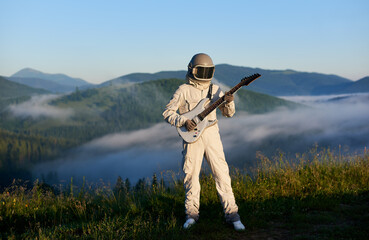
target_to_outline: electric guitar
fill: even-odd
[[[185,142],[190,143],[196,142],[202,134],[205,129],[210,126],[214,125],[218,120],[208,121],[207,118],[208,114],[209,114],[224,102],[225,95],[206,108],[204,107],[209,103],[210,99],[209,98],[205,98],[200,101],[195,108],[188,112],[182,115],[183,116],[189,119],[192,119],[193,122],[197,124],[194,130],[188,131],[184,124],[182,127],[177,127],[178,134],[180,135]],[[256,74],[243,78],[238,84],[229,91],[229,93],[233,94],[237,91],[243,86],[247,86],[253,81],[261,76],[260,74],[256,73]]]

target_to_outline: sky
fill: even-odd
[[[28,67],[47,73],[61,73],[80,78],[92,83],[100,83],[124,75],[137,72],[152,73],[165,70],[185,70],[193,54],[204,52],[211,56],[215,64],[225,63],[240,66],[279,70],[290,69],[298,71],[335,74],[355,81],[369,75],[369,0],[320,0],[298,1],[294,0],[224,1],[180,1],[166,0],[148,1],[58,0],[0,0],[0,76],[9,76],[22,69]]]

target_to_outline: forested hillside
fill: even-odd
[[[115,85],[98,88],[83,90],[76,89],[72,94],[65,95],[45,103],[37,105],[37,101],[33,99],[34,103],[26,106],[28,112],[36,112],[46,107],[52,112],[70,113],[67,115],[60,114],[55,116],[41,115],[19,115],[19,109],[17,116],[14,112],[18,105],[6,108],[0,114],[0,132],[1,136],[0,147],[0,169],[13,169],[17,172],[21,167],[27,167],[37,162],[48,161],[60,156],[64,151],[98,137],[111,133],[146,128],[163,121],[162,113],[166,105],[179,85],[186,81],[178,79],[163,79],[136,84]],[[242,89],[237,92],[236,104],[238,112],[243,111],[250,113],[263,113],[271,111],[279,107],[296,108],[298,104],[263,94]]]
[[[74,116],[75,123],[82,122],[95,128],[107,129],[103,132],[112,132],[126,130],[132,130],[150,126],[150,125],[163,121],[162,113],[166,105],[179,85],[184,83],[184,80],[176,79],[163,79],[161,80],[152,81],[131,85],[111,86],[99,89],[91,89],[83,91],[78,91],[57,100],[52,103],[60,107],[72,107],[82,113]],[[278,107],[284,106],[290,108],[297,107],[297,104],[263,94],[241,89],[237,94],[236,102],[238,111],[246,111],[250,113],[263,113],[271,111]]]
[[[49,160],[62,155],[64,151],[76,145],[76,142],[71,139],[67,139],[48,137],[43,137],[29,134],[29,132],[25,131],[21,133],[15,133],[0,129],[0,186],[10,184],[13,179],[18,179],[31,180],[31,175],[28,170],[31,166],[40,162]]]
[[[48,93],[46,90],[33,88],[28,86],[10,81],[0,76],[0,100],[6,100],[13,99],[26,96],[30,96],[39,94],[43,94]]]
[[[0,114],[1,121],[0,127],[13,131],[21,131],[26,130],[33,134],[44,136],[50,136],[77,139],[82,142],[112,132],[133,130],[151,126],[153,124],[163,121],[162,114],[165,106],[178,86],[184,82],[184,80],[176,79],[161,79],[163,80],[150,81],[137,84],[116,85],[82,91],[77,89],[71,94],[59,98],[49,103],[52,106],[59,109],[66,109],[71,110],[73,114],[67,119],[58,119],[45,117],[36,119],[28,117],[18,118],[7,112]],[[250,113],[264,113],[282,106],[292,108],[299,105],[284,100],[263,94],[241,89],[237,94],[236,102],[238,111],[246,111]]]
[[[30,97],[30,96],[42,94],[46,94],[49,92],[47,91],[42,89],[32,88],[25,85],[13,82],[8,80],[3,77],[0,76],[0,111],[10,104],[17,104],[25,101],[31,98]]]

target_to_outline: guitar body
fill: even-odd
[[[202,121],[197,117],[200,113],[204,111],[206,106],[210,100],[207,98],[203,98],[194,109],[182,115],[183,116],[189,119],[194,121],[197,125],[195,129],[191,131],[187,131],[185,125],[181,127],[177,127],[177,131],[184,141],[188,143],[192,143],[197,141],[207,127],[214,125],[217,121],[217,120],[212,121],[208,121],[207,117],[205,117]]]

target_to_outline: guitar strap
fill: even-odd
[[[208,94],[207,95],[207,99],[208,97],[211,101],[212,99],[212,92],[213,84],[211,83],[209,87]]]

